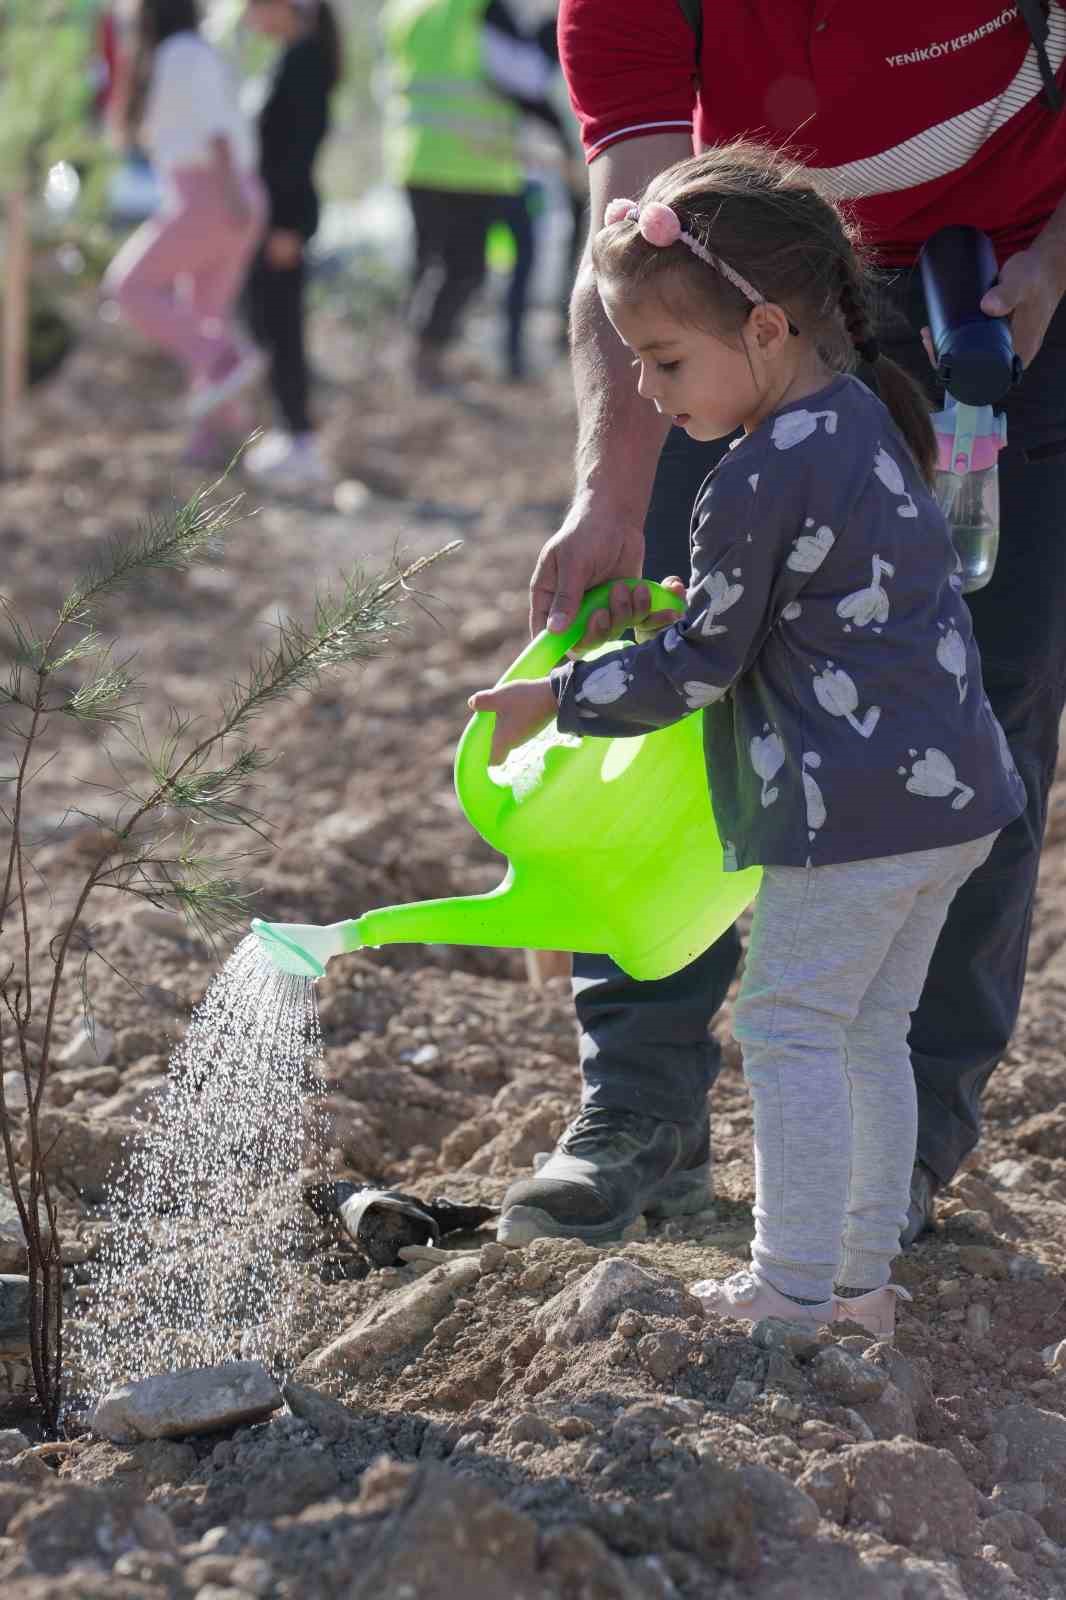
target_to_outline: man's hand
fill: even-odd
[[[1028,366],[1037,354],[1066,286],[1062,272],[1054,270],[1048,258],[1037,245],[1009,257],[1001,270],[999,282],[986,293],[981,303],[981,310],[991,316],[1004,316],[1009,319],[1014,346],[1024,366]]]
[[[528,680],[517,680],[490,690],[475,692],[467,701],[472,711],[495,713],[495,720],[490,759],[493,766],[502,763],[511,751],[539,733],[555,717],[557,706],[549,678]]]
[[[563,524],[541,549],[530,585],[530,633],[536,636],[546,625],[551,632],[562,633],[570,625],[587,590],[612,579],[638,576],[642,568],[644,551],[643,533],[639,527],[624,528],[613,522],[604,523],[602,511],[594,510],[590,493],[577,496]]]
[[[302,237],[297,231],[286,229],[271,229],[267,236],[265,247],[266,258],[270,266],[276,270],[289,270],[298,266],[303,256],[304,242]]]

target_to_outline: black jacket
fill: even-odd
[[[307,240],[316,231],[320,208],[313,182],[313,165],[329,126],[329,71],[325,56],[314,37],[304,37],[286,49],[278,61],[268,96],[259,117],[260,173],[269,195],[271,227],[299,232]]]

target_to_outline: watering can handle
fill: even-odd
[[[587,592],[570,627],[565,632],[556,634],[545,630],[535,637],[500,679],[499,683],[543,677],[563,661],[568,651],[578,644],[594,611],[607,608],[612,584],[603,584]],[[462,798],[466,789],[465,779],[476,774],[484,774],[489,766],[493,720],[493,713],[476,713],[465,729],[458,746],[455,761],[455,782]],[[653,609],[685,611],[685,603],[676,595],[651,580],[626,579],[630,589],[643,582],[650,592]],[[501,803],[508,791],[498,790]]]

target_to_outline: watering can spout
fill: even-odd
[[[325,926],[270,923],[255,918],[251,927],[269,958],[280,971],[310,978],[321,977],[330,958],[359,949],[402,943],[452,944],[465,946],[555,948],[561,931],[558,910],[547,927],[536,896],[523,890],[512,869],[497,889],[485,895],[448,898],[381,908],[367,912],[360,918]]]

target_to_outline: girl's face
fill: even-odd
[[[300,14],[290,0],[249,0],[244,15],[245,24],[253,31],[267,37],[277,39],[289,39],[301,28]]]
[[[695,440],[708,441],[725,438],[746,425],[759,409],[762,393],[747,324],[731,341],[676,319],[653,291],[635,299],[622,297],[607,284],[600,284],[600,296],[612,326],[635,357],[634,367],[639,369],[638,392]]]

